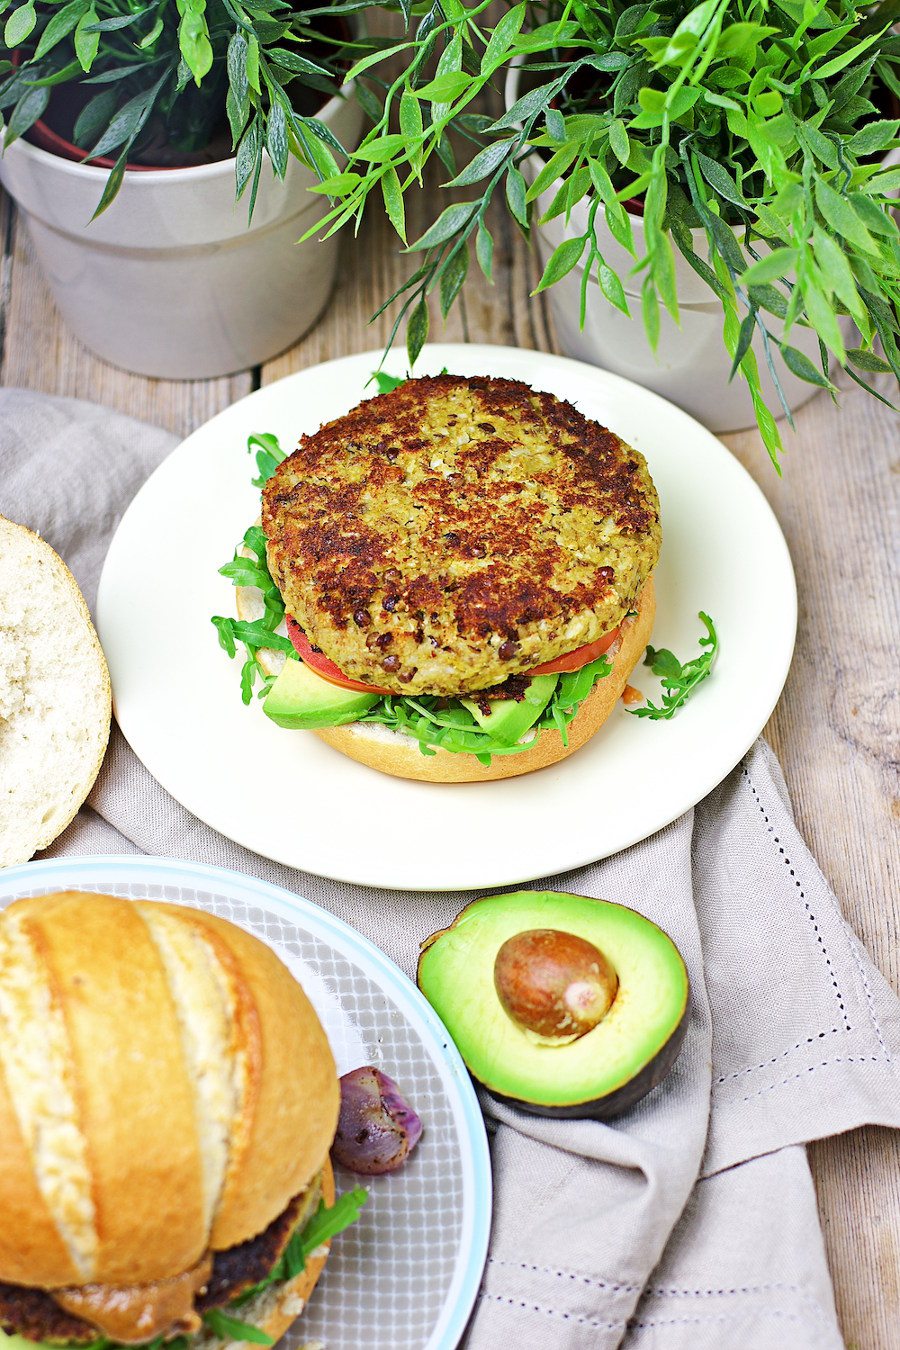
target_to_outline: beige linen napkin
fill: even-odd
[[[649,1350],[835,1350],[841,1346],[804,1142],[870,1122],[900,1126],[900,1005],[841,918],[838,906],[796,830],[778,763],[762,741],[714,793],[666,830],[616,856],[568,875],[534,882],[634,905],[664,927],[680,945],[692,979],[691,1016],[684,1049],[672,1075],[638,1107],[611,1123],[540,1120],[482,1099],[492,1136],[495,1189],[493,1234],[485,1278],[466,1341],[470,1349],[607,1350],[620,1345]],[[69,563],[91,602],[109,536],[137,485],[175,443],[169,435],[91,405],[12,390],[0,395],[0,512],[39,530]],[[116,730],[107,759],[87,806],[52,850],[56,854],[149,852],[222,865],[280,884],[341,916],[378,944],[411,975],[420,938],[446,924],[471,896],[380,891],[343,885],[272,864],[214,833],[174,802],[146,772]]]

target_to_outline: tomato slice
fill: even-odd
[[[620,629],[617,627],[592,643],[586,644],[568,653],[533,668],[526,672],[530,676],[575,671],[597,659],[608,650],[619,635]]]
[[[337,686],[351,690],[383,695],[394,693],[390,690],[358,681],[344,675],[337,665],[331,661],[322,653],[315,650],[303,630],[290,615],[286,615],[286,622],[288,637],[304,663],[323,679]]]

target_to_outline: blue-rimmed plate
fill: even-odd
[[[363,1063],[376,1063],[400,1083],[425,1123],[422,1140],[403,1168],[392,1176],[370,1179],[370,1198],[360,1221],[335,1241],[332,1254],[310,1304],[284,1342],[287,1350],[320,1340],[331,1350],[358,1350],[369,1343],[390,1346],[392,1350],[448,1350],[459,1341],[475,1299],[487,1250],[491,1209],[490,1165],[484,1124],[468,1074],[445,1029],[413,984],[376,948],[347,925],[308,902],[275,886],[211,866],[143,857],[94,857],[35,862],[0,872],[0,908],[21,896],[73,889],[183,903],[226,917],[267,942],[299,977],[326,1028],[341,1073]],[[337,1169],[338,1190],[348,1189],[355,1179]]]

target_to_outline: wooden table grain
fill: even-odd
[[[766,494],[785,532],[797,572],[800,600],[797,650],[785,690],[766,731],[784,767],[801,829],[850,922],[894,987],[900,991],[900,892],[896,882],[900,785],[898,781],[896,493],[900,463],[900,418],[848,383],[837,408],[821,393],[796,415],[796,436],[787,431],[783,480],[777,479],[753,430],[723,438]],[[179,383],[148,380],[121,372],[95,359],[71,336],[56,313],[16,215],[5,200],[0,203],[0,382],[97,401],[185,434],[252,388],[332,357],[380,345],[388,334],[387,316],[370,325],[369,317],[403,277],[408,264],[382,219],[374,214],[357,239],[345,238],[341,275],[321,322],[288,352],[256,370],[213,381]],[[863,1129],[809,1147],[841,1325],[849,1350],[900,1350],[900,1136],[887,1130]],[[517,230],[503,214],[495,216],[495,286],[476,280],[445,327],[434,321],[432,336],[555,351],[555,336],[543,301],[528,297],[537,279],[533,260]]]

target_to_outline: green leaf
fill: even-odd
[[[882,153],[898,145],[898,131],[900,131],[900,120],[894,119],[871,122],[864,126],[848,140],[847,149],[853,154],[860,157]]]
[[[429,314],[426,302],[423,296],[407,324],[406,339],[410,368],[413,367],[427,339],[429,328]]]
[[[748,204],[739,189],[732,175],[723,165],[698,151],[696,158],[705,179],[719,196],[732,203],[746,208]]]
[[[815,185],[815,201],[826,222],[838,236],[853,244],[864,252],[877,254],[878,250],[873,238],[855,210],[853,204],[834,190],[823,178],[817,178]]]
[[[248,46],[246,62],[246,74],[249,85],[257,94],[261,93],[259,57],[259,40],[255,33],[251,33],[248,38]]]
[[[273,47],[268,49],[266,55],[273,62],[282,68],[299,75],[320,75],[330,79],[330,72],[323,66],[297,53],[282,47]]]
[[[781,247],[773,250],[748,266],[739,279],[742,286],[758,285],[778,280],[791,274],[796,265],[796,252],[793,248]]]
[[[130,142],[121,152],[108,176],[98,204],[92,216],[92,220],[97,218],[111,205],[121,186],[127,166],[127,159]]]
[[[274,1345],[274,1339],[255,1325],[243,1322],[218,1308],[212,1308],[203,1313],[203,1322],[215,1335],[227,1342],[246,1342],[268,1346]]]
[[[655,290],[652,284],[651,278],[647,275],[642,283],[641,296],[642,316],[646,333],[651,350],[655,352],[658,346],[660,331],[660,320],[659,305]]]
[[[872,373],[890,373],[891,368],[888,363],[872,351],[862,348],[854,348],[847,351],[846,355],[851,364],[857,368]]]
[[[287,168],[288,154],[288,145],[285,112],[280,102],[274,102],[270,107],[266,128],[266,148],[273,165],[275,172],[279,179],[283,179]]]
[[[419,239],[409,246],[409,251],[422,251],[445,243],[467,226],[477,208],[476,202],[453,203],[446,207],[438,218]]]
[[[49,102],[50,90],[45,87],[37,87],[26,91],[18,101],[8,121],[5,136],[5,145],[11,144],[28,130],[43,114]]]
[[[92,97],[82,109],[75,123],[72,134],[74,143],[79,146],[92,143],[101,133],[103,128],[107,126],[118,104],[119,95],[114,88],[107,87]]]
[[[74,33],[74,49],[82,69],[85,73],[89,73],[98,52],[100,40],[100,31],[86,31],[86,26],[97,22],[97,12],[93,3],[79,20]]]
[[[393,165],[388,165],[381,179],[381,183],[383,198],[387,215],[396,232],[405,244],[406,240],[405,210],[402,190],[398,175]]]
[[[482,75],[489,75],[506,60],[509,51],[522,27],[526,11],[526,4],[520,3],[505,13],[497,22],[481,59],[480,70]]]
[[[583,237],[565,239],[555,250],[548,260],[539,283],[533,294],[537,294],[558,282],[577,265],[583,253],[587,240]]]
[[[421,107],[418,100],[410,89],[405,89],[401,96],[399,107],[399,119],[401,132],[410,162],[417,174],[421,171],[422,153],[423,121]]]
[[[379,395],[391,392],[402,385],[406,382],[406,377],[398,377],[392,376],[381,370],[373,372],[371,379],[376,383]]]
[[[835,57],[820,67],[816,68],[811,77],[819,81],[827,79],[844,69],[854,61],[860,55],[867,50],[882,37],[885,30],[874,32],[855,44],[848,50]]]
[[[13,11],[7,20],[4,30],[4,42],[8,48],[13,49],[24,43],[30,35],[36,24],[37,18],[34,3],[26,3]]]
[[[89,0],[71,0],[50,18],[40,38],[34,53],[34,60],[38,61],[72,31],[88,8]]]
[[[486,178],[500,166],[508,156],[512,147],[517,144],[515,139],[492,142],[477,154],[447,186],[469,186]]]
[[[609,124],[609,144],[619,162],[625,167],[628,163],[631,149],[629,137],[623,122],[620,118],[614,118]]]
[[[483,222],[479,222],[476,240],[476,257],[483,274],[489,282],[493,282],[492,270],[493,254],[493,237],[489,229]]]
[[[618,276],[601,258],[598,264],[598,280],[602,293],[612,304],[626,316],[630,316],[630,312],[622,283]]]
[[[442,270],[440,276],[440,300],[442,315],[446,319],[453,304],[463,286],[468,272],[469,261],[468,248],[463,244],[454,253]]]
[[[670,720],[702,683],[712,674],[719,649],[719,640],[713,621],[707,613],[700,611],[699,617],[706,631],[700,639],[701,654],[682,664],[669,649],[656,649],[649,645],[643,663],[662,679],[663,692],[661,702],[658,706],[648,701],[643,707],[629,710],[635,716],[657,720]]]
[[[867,325],[867,317],[863,303],[857,289],[855,278],[842,248],[828,233],[816,225],[813,232],[813,245],[816,259],[823,277],[832,291],[862,326]]]
[[[797,377],[820,388],[833,389],[831,382],[823,373],[804,353],[786,343],[779,343],[780,351],[787,367]]]
[[[236,192],[238,199],[242,196],[254,171],[259,157],[261,146],[259,119],[257,114],[250,123],[238,147],[236,159]]]
[[[526,199],[527,193],[525,180],[519,169],[514,165],[510,164],[506,174],[505,187],[506,199],[510,212],[523,228],[527,230],[529,226],[528,208]]]
[[[198,87],[203,78],[212,67],[213,55],[205,14],[206,0],[178,0],[181,17],[178,33],[180,52]]]
[[[473,83],[473,77],[462,71],[449,71],[443,74],[438,75],[432,80],[412,91],[416,98],[434,103],[450,103],[468,90]]]
[[[490,126],[489,130],[493,132],[516,128],[547,107],[558,89],[558,82],[554,81],[534,88],[518,99],[504,115]]]

